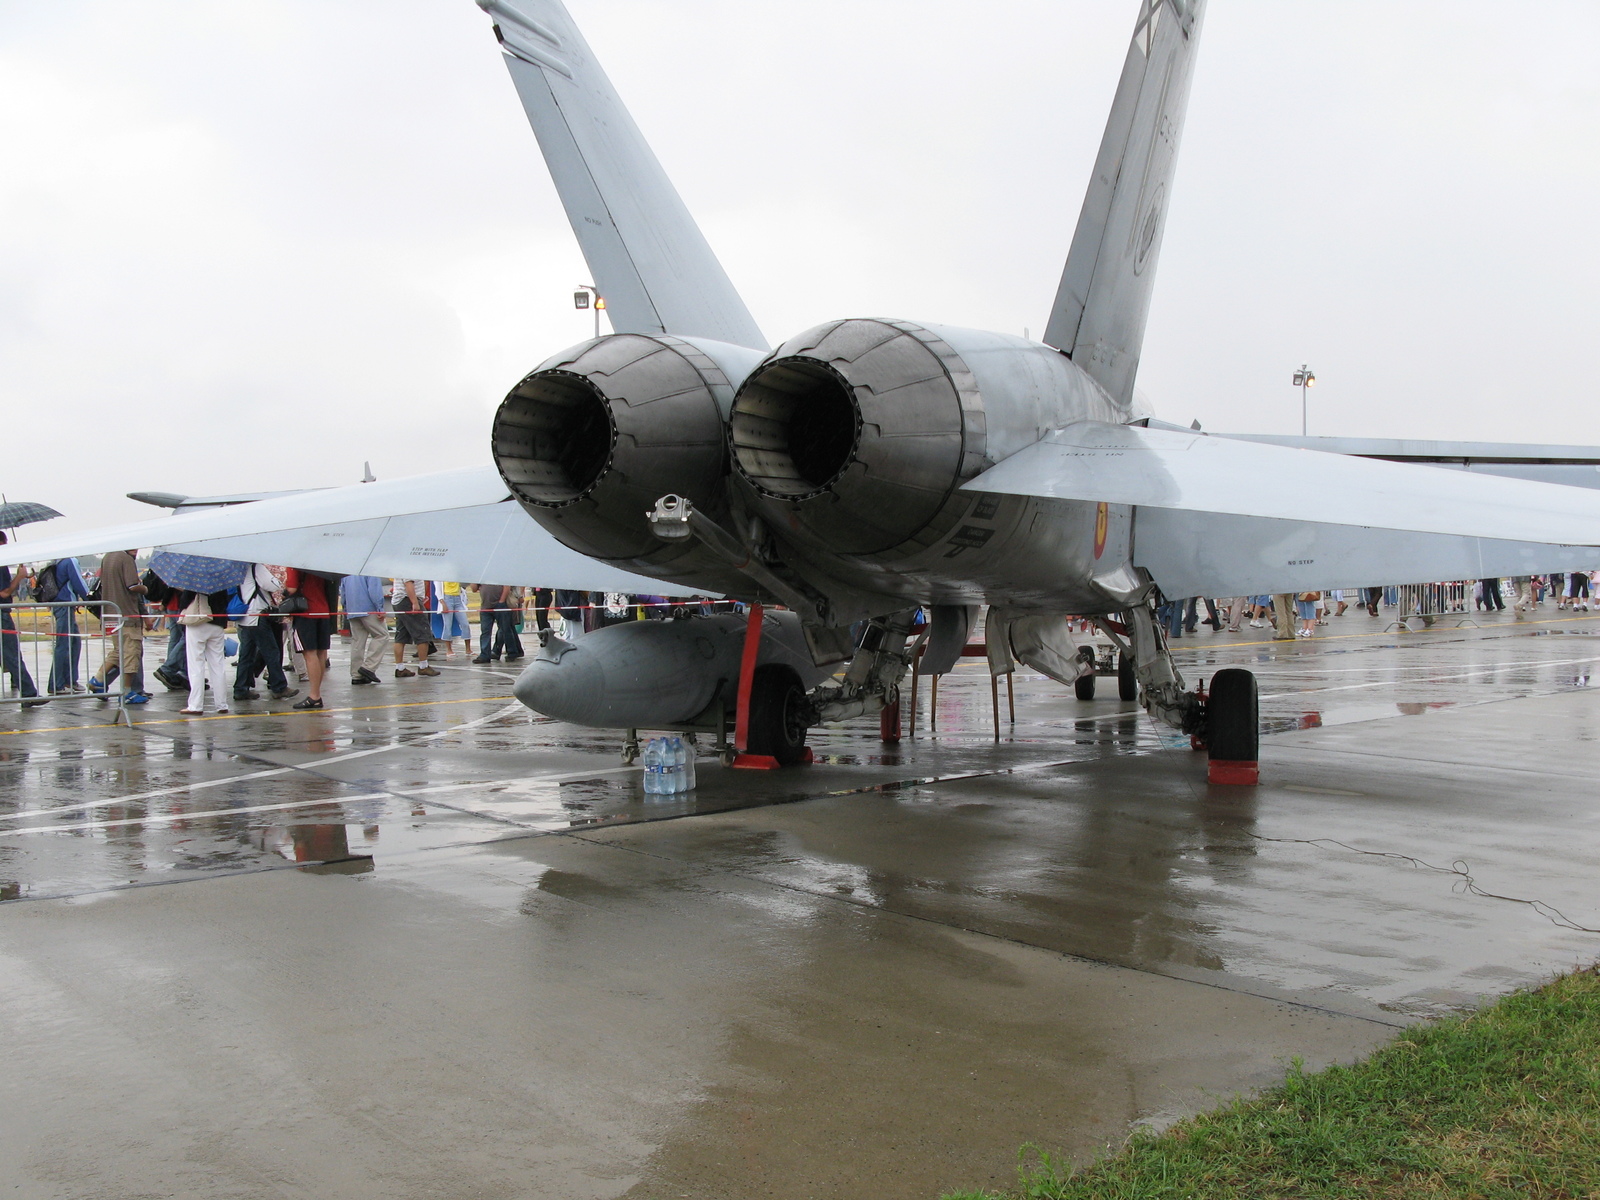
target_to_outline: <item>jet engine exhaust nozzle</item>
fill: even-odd
[[[644,565],[661,561],[663,545],[651,532],[645,516],[658,497],[669,492],[683,494],[702,507],[717,510],[723,502],[726,455],[723,416],[735,386],[759,354],[740,348],[661,335],[614,334],[581,344],[550,359],[519,382],[499,405],[491,433],[495,463],[512,494],[535,519],[569,547],[598,558]]]
[[[908,542],[935,538],[953,518],[945,516],[953,490],[979,470],[984,440],[984,410],[976,383],[961,357],[939,334],[911,322],[856,319],[822,325],[785,343],[748,377],[736,396],[729,425],[735,470],[771,511],[782,511],[781,525],[802,530],[822,545],[845,554],[874,555],[897,551]]]

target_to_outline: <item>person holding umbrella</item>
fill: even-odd
[[[19,638],[9,610],[0,608],[0,666],[11,679],[13,685],[24,699],[22,707],[35,707],[48,701],[37,697],[36,685],[21,657]],[[9,567],[0,567],[0,603],[10,605],[23,576],[21,571],[14,580]],[[6,544],[8,537],[0,531],[0,545]]]
[[[182,608],[179,620],[184,629],[187,653],[187,672],[190,688],[187,706],[180,711],[186,715],[203,715],[206,689],[209,683],[218,714],[227,714],[226,695],[225,631],[228,623],[229,589],[225,589],[210,593],[183,590],[178,598]]]

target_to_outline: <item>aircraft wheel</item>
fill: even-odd
[[[1133,659],[1130,655],[1118,653],[1117,675],[1119,699],[1126,702],[1136,701],[1138,697],[1138,686]]]
[[[1074,681],[1074,691],[1077,699],[1086,701],[1094,699],[1096,690],[1096,675],[1082,675]]]
[[[1234,762],[1256,762],[1259,756],[1259,707],[1257,683],[1252,672],[1241,669],[1223,669],[1213,675],[1207,705],[1206,740],[1211,759]]]
[[[752,685],[749,719],[748,752],[755,755],[768,755],[784,765],[792,765],[801,761],[807,733],[810,707],[798,676],[791,668],[774,663],[756,669]]]

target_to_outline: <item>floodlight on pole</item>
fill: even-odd
[[[574,307],[579,310],[592,309],[594,314],[594,335],[597,339],[600,335],[600,312],[606,308],[606,303],[593,284],[584,284],[577,287],[574,293]]]
[[[1293,375],[1293,384],[1302,390],[1302,436],[1307,436],[1308,430],[1308,419],[1307,390],[1315,385],[1316,379],[1314,374],[1307,364],[1303,364]]]

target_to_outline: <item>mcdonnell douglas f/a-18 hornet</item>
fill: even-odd
[[[1597,562],[1600,494],[1563,484],[1594,479],[1595,450],[1458,445],[1432,455],[1395,443],[1314,449],[1164,426],[1134,404],[1134,388],[1205,0],[1143,0],[1044,339],[877,316],[832,320],[770,347],[559,0],[480,0],[615,330],[555,354],[510,389],[492,424],[493,466],[312,492],[11,547],[6,562],[148,545],[329,572],[450,578],[669,595],[718,594],[747,602],[749,612],[622,624],[545,642],[515,688],[529,708],[595,727],[720,731],[735,723],[748,755],[789,764],[803,758],[808,727],[878,714],[895,703],[916,647],[929,675],[953,666],[983,605],[992,670],[1003,674],[1018,660],[1068,683],[1083,670],[1065,616],[1090,617],[1123,654],[1148,713],[1208,746],[1214,765],[1257,760],[1256,684],[1246,670],[1219,670],[1201,690],[1176,669],[1154,617],[1154,596],[1233,595],[1587,568]],[[1394,460],[1433,457],[1469,471]]]

